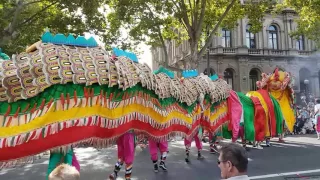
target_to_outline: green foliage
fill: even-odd
[[[231,0],[146,0],[111,0],[110,7],[113,11],[108,18],[111,24],[115,24],[112,30],[116,33],[120,28],[124,28],[128,30],[130,35],[135,41],[144,42],[154,47],[165,47],[164,40],[176,40],[177,45],[186,39],[190,43],[191,51],[198,51],[195,53],[199,53],[198,57],[191,57],[197,59],[201,56],[202,50],[206,47],[202,47],[206,42],[211,40],[207,35],[207,31],[213,29],[222,19],[221,26],[230,29],[236,27],[239,19],[247,16],[250,18],[251,30],[255,32],[261,29],[262,19],[263,15],[270,5],[270,0],[253,1],[246,4],[240,4],[240,1],[236,0],[232,7],[225,17],[221,18],[230,4]],[[216,34],[220,34],[217,32],[209,32]]]
[[[25,50],[25,48],[35,42],[40,40],[40,37],[46,28],[50,28],[52,32],[67,33],[73,33],[79,35],[83,35],[83,32],[90,32],[101,36],[106,33],[107,26],[104,6],[102,6],[108,2],[105,0],[73,0],[71,1],[61,0],[0,0],[0,45],[6,53],[11,54]],[[104,38],[103,41],[107,41]]]
[[[319,48],[320,44],[320,0],[308,0],[310,1],[302,0],[284,0],[283,4],[278,6],[278,9],[284,9],[288,7],[292,8],[299,16],[300,17],[295,20],[298,24],[296,31],[292,33],[292,37],[293,36],[298,39],[299,35],[304,35],[310,39],[315,41],[317,44]]]

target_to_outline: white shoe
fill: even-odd
[[[264,148],[260,145],[257,145],[257,149],[262,150]]]

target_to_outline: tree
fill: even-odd
[[[113,12],[109,14],[109,20],[119,22],[130,31],[130,35],[137,41],[144,41],[148,44],[155,47],[159,46],[163,48],[165,56],[165,61],[161,64],[168,68],[168,55],[165,40],[175,40],[180,43],[184,40],[188,40],[191,52],[188,59],[184,59],[194,68],[198,67],[199,61],[211,43],[214,35],[217,35],[218,28],[222,26],[231,29],[237,25],[237,20],[247,15],[250,19],[252,25],[251,29],[254,31],[260,28],[263,15],[269,8],[271,3],[270,0],[251,1],[248,3],[242,3],[238,0],[163,0],[111,0],[110,6]],[[207,37],[205,32],[210,29],[210,33]]]
[[[85,32],[91,32],[101,36],[104,42],[108,42],[111,38],[103,35],[107,34],[106,30],[108,26],[105,14],[106,9],[104,5],[108,2],[105,0],[74,0],[70,1],[62,0],[0,0],[0,47],[2,47],[6,53],[11,54],[24,50],[25,50],[26,46],[39,40],[45,29],[50,27],[51,31],[62,33],[72,33],[81,35]]]
[[[297,16],[296,21],[298,25],[296,31],[292,32],[292,36],[297,38],[302,35],[303,35],[316,42],[319,47],[320,43],[320,0],[307,1],[303,0],[284,0],[283,4],[278,4],[278,5],[276,13],[277,12],[281,11],[289,7],[290,8],[294,10],[299,16]]]

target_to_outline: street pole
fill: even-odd
[[[211,74],[210,65],[210,61],[209,54],[210,46],[208,46],[207,49],[207,74],[210,78]],[[209,38],[209,27],[208,24],[206,30],[207,28],[207,38]]]

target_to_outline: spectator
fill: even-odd
[[[220,155],[218,159],[218,165],[221,171],[221,177],[222,179],[235,180],[249,180],[249,178],[247,175],[248,158],[246,150],[238,144],[231,143],[224,146],[220,149]]]
[[[79,180],[80,178],[80,174],[76,168],[72,166],[65,164],[61,164],[63,165],[60,165],[51,172],[49,176],[48,180]]]

